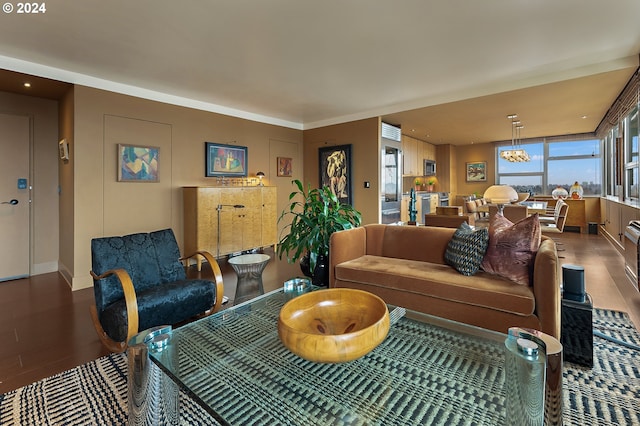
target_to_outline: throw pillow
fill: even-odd
[[[474,275],[478,270],[485,254],[489,240],[489,233],[487,228],[474,229],[464,221],[457,229],[448,244],[445,254],[445,262],[462,274],[468,276]]]
[[[489,244],[481,266],[484,271],[502,276],[522,285],[530,285],[530,279],[532,272],[534,259],[541,242],[541,233],[538,213],[519,221],[514,224],[503,216],[496,214],[491,219],[489,229]]]

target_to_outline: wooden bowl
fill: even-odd
[[[350,361],[366,355],[384,340],[389,330],[389,313],[385,302],[376,295],[360,290],[344,288],[335,288],[307,293],[291,300],[284,305],[280,312],[278,323],[278,334],[284,345],[292,352],[309,361],[325,363],[337,363]]]

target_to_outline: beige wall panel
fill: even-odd
[[[60,189],[58,210],[59,214],[59,270],[70,285],[73,281],[74,259],[74,172],[75,155],[74,132],[74,90],[72,87],[65,95],[60,102],[59,127],[59,139],[66,139],[69,146],[69,160],[65,162],[59,161],[58,176]]]
[[[485,144],[478,144],[457,146],[457,157],[456,165],[457,183],[457,191],[459,195],[479,194],[481,196],[488,187],[495,184],[495,172],[496,168],[495,159],[495,149],[493,143],[487,143]],[[482,161],[487,162],[487,178],[486,182],[466,182],[466,162],[480,162]]]
[[[172,168],[171,153],[172,149],[171,126],[167,124],[107,115],[104,121],[104,144],[103,148],[104,168],[104,232],[106,236],[127,234],[137,232],[147,232],[172,227]],[[154,146],[159,148],[159,182],[117,182],[117,156],[118,144],[142,146]]]
[[[303,151],[301,146],[294,142],[272,139],[270,142],[270,162],[268,175],[269,179],[265,185],[272,185],[277,187],[277,211],[276,222],[282,212],[289,204],[289,196],[292,191],[296,190],[296,186],[291,182],[296,179],[304,182],[304,177],[303,173],[304,167]],[[291,177],[277,177],[277,157],[284,157],[292,159],[292,166]],[[283,219],[278,225],[278,242],[280,239],[280,234],[282,229],[291,222]]]
[[[380,165],[380,140],[379,135],[380,121],[379,117],[303,131],[304,132],[304,184],[310,182],[313,188],[319,186],[319,178],[318,149],[324,147],[348,144],[352,144],[352,180],[354,207],[362,213],[362,224],[379,223],[380,195],[379,181]],[[370,181],[370,188],[363,188],[363,181]]]

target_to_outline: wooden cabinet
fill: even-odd
[[[404,135],[402,137],[403,165],[403,175],[411,176],[415,176],[422,175],[422,171],[418,172],[418,140]]]
[[[436,150],[435,146],[431,144],[406,135],[402,135],[403,165],[403,175],[408,176],[423,176],[424,170],[424,159],[436,160]]]
[[[624,246],[624,236],[625,228],[631,220],[640,220],[640,208],[619,202],[612,199],[600,198],[601,221],[604,225],[604,231],[612,242],[616,243],[620,251]]]
[[[581,233],[587,232],[586,212],[584,199],[577,200],[573,199],[567,199],[563,201],[565,201],[569,207],[565,224],[565,227],[579,227]]]
[[[276,244],[277,233],[276,187],[253,187],[231,188],[209,187],[183,187],[184,207],[184,249],[187,254],[203,249],[217,256]]]

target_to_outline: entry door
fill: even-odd
[[[0,281],[21,278],[29,275],[30,259],[30,191],[29,172],[30,128],[29,117],[16,115],[0,114],[0,264]],[[18,186],[27,186],[22,189]]]

